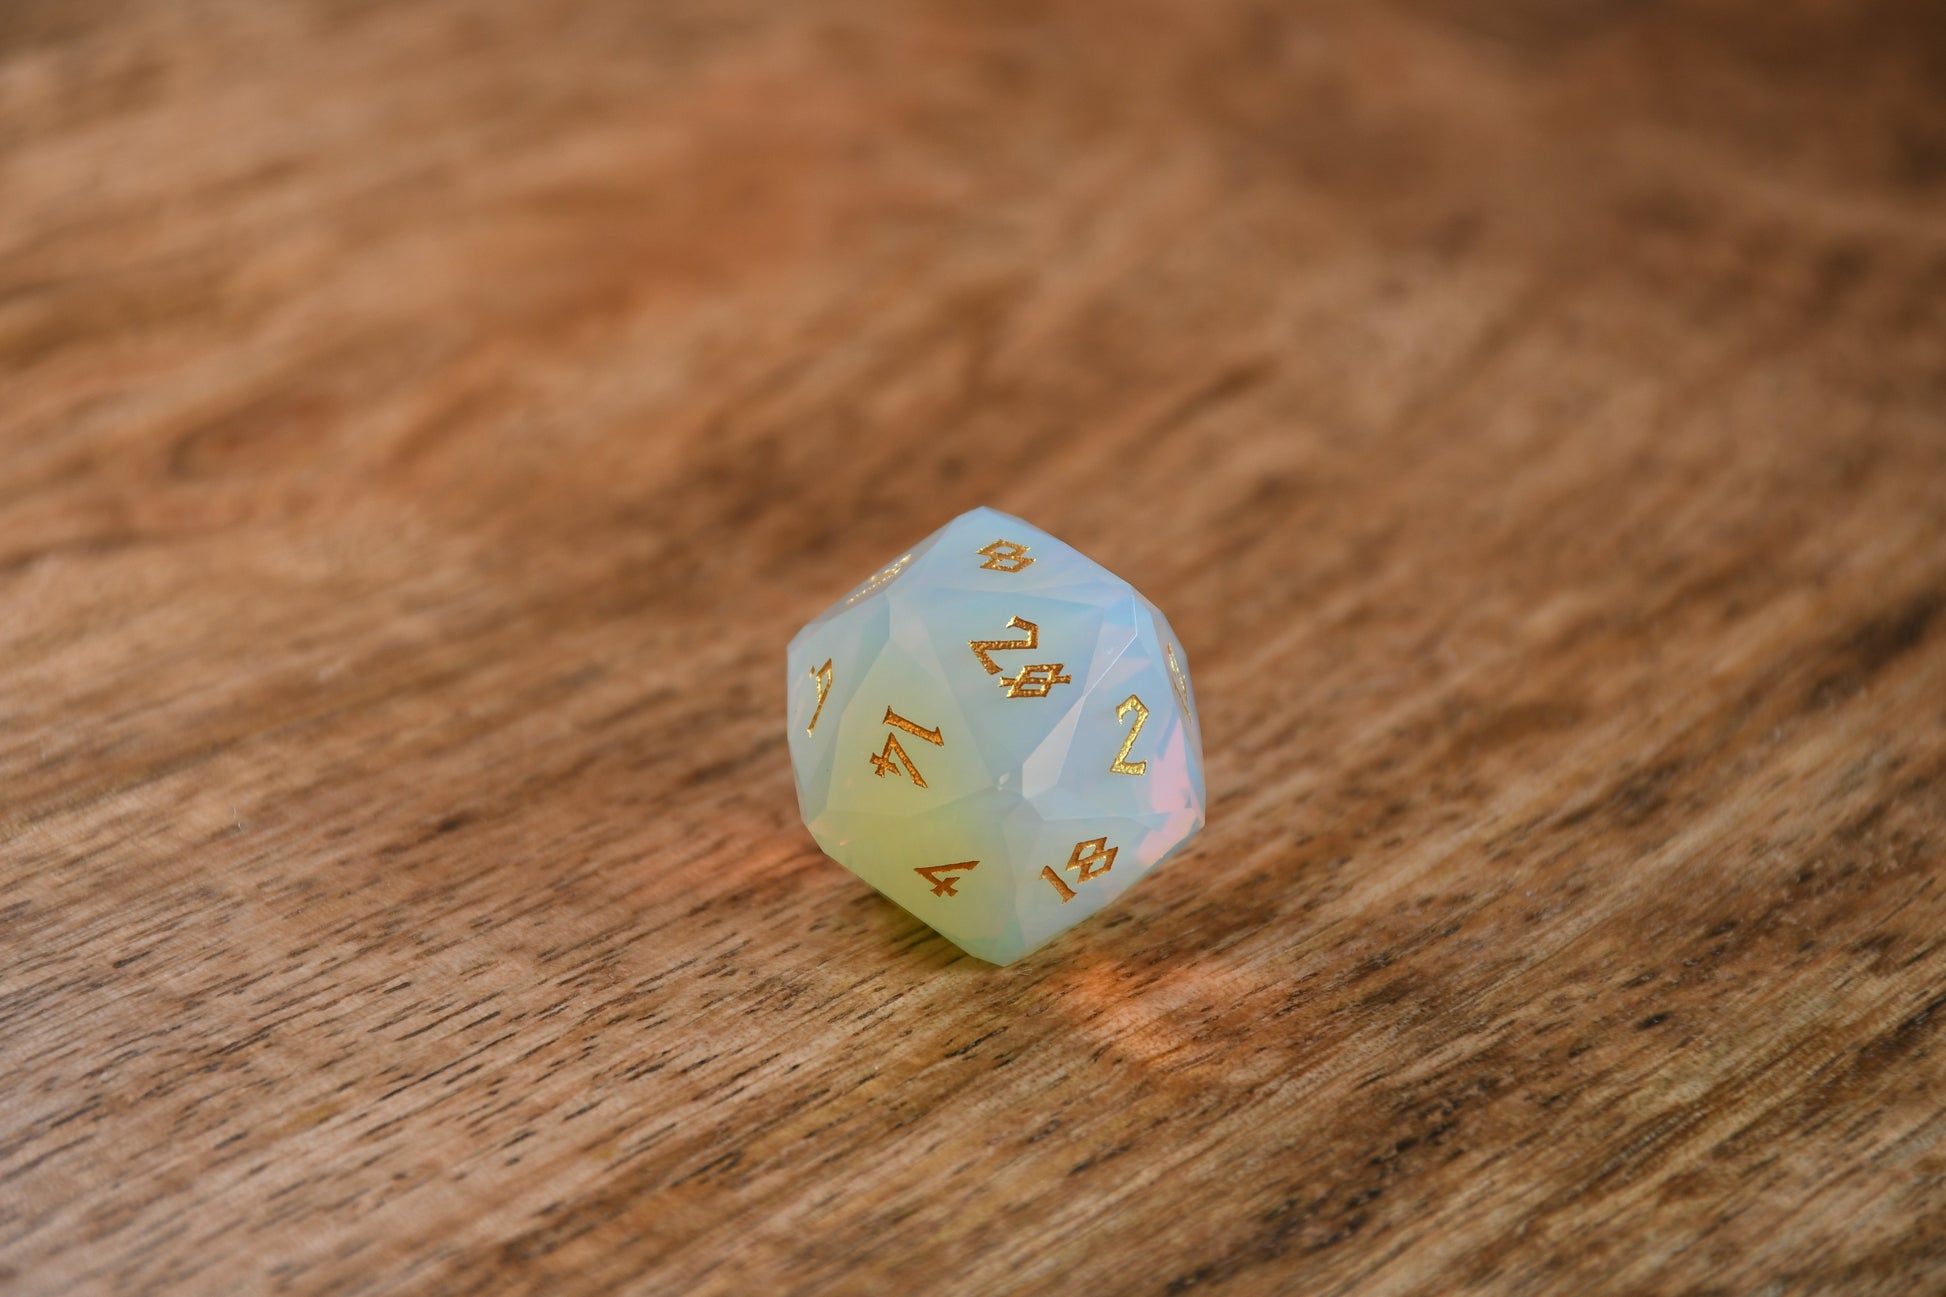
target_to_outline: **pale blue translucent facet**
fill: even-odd
[[[801,814],[822,850],[968,953],[997,964],[1011,963],[1106,905],[1188,841],[1203,824],[1205,800],[1200,733],[1183,645],[1160,612],[1128,584],[1050,535],[1010,515],[982,507],[960,516],[874,573],[798,633],[788,649],[789,740]],[[1140,775],[1112,769],[1142,708],[1148,713],[1124,764],[1147,763]],[[986,655],[1001,670],[990,674],[969,643],[1034,639],[1035,648],[991,648]],[[819,709],[820,672],[829,662],[828,690]]]

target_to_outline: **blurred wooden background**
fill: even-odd
[[[1946,1279],[1946,15],[1926,0],[885,3],[8,0],[0,9],[0,1289],[10,1292],[1004,1293],[1919,1292]],[[1211,824],[1195,848],[1103,916],[1008,971],[969,961],[819,855],[796,819],[784,745],[783,644],[804,618],[950,514],[984,502],[1026,515],[1127,576],[1171,613],[1193,656],[1209,745]]]

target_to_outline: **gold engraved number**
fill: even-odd
[[[833,663],[830,658],[820,667],[812,668],[809,673],[817,684],[817,701],[814,713],[807,727],[807,736],[812,735],[831,687]]]
[[[970,871],[978,866],[978,860],[957,863],[914,868],[916,872],[931,883],[934,895],[953,896],[958,894],[956,890],[956,879],[951,875],[964,871]]]
[[[1064,868],[1077,871],[1077,882],[1084,883],[1110,870],[1119,849],[1108,846],[1106,837],[1076,843]],[[1043,866],[1040,876],[1054,886],[1063,904],[1075,897],[1076,893],[1052,867]]]
[[[988,560],[980,566],[982,570],[991,570],[1016,574],[1036,561],[1028,555],[1029,546],[1006,540],[999,539],[974,552]]]
[[[929,786],[899,742],[896,733],[888,736],[880,753],[870,754],[870,762],[875,769],[876,776],[881,778],[896,771],[902,766],[914,785],[923,788]],[[925,729],[900,716],[888,706],[882,724],[905,731],[936,746],[944,746],[944,741],[939,729]]]
[[[969,647],[988,674],[997,675],[1003,669],[989,657],[989,651],[1034,649],[1038,647],[1038,625],[1016,616],[1009,619],[1008,628],[1027,631],[1027,637],[1017,640],[969,641]]]
[[[1111,772],[1135,776],[1146,775],[1147,764],[1146,760],[1130,762],[1128,758],[1149,716],[1149,710],[1136,695],[1132,694],[1117,707],[1118,724],[1132,710],[1135,714],[1135,721],[1110,768]]]
[[[1046,697],[1055,685],[1073,682],[1071,677],[1061,674],[1064,664],[1056,662],[1023,666],[1014,677],[1003,677],[999,682],[1010,698]],[[969,647],[989,674],[999,674],[1003,668],[988,655],[992,651],[1034,649],[1038,647],[1038,625],[1016,616],[1009,619],[1009,628],[1027,631],[1026,637],[1018,640],[969,641]]]
[[[1172,644],[1165,645],[1166,662],[1172,679],[1172,684],[1181,704],[1185,716],[1189,716],[1191,712],[1187,683]]]

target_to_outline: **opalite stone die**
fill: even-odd
[[[1059,540],[1007,514],[984,508],[960,516],[883,567],[796,634],[788,649],[789,738],[801,815],[822,850],[972,956],[1009,964],[1108,904],[1189,840],[1203,825],[1205,801],[1200,734],[1184,647],[1163,614],[1125,582]]]

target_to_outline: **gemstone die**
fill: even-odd
[[[1130,585],[1050,535],[1010,515],[984,508],[965,513],[890,562],[804,627],[788,646],[790,745],[800,812],[822,850],[968,953],[997,964],[1011,963],[1101,908],[1186,843],[1203,825],[1205,800],[1200,733],[1183,647],[1165,617]]]

